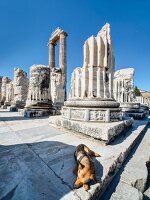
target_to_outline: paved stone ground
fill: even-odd
[[[129,199],[136,200],[140,200],[144,198],[146,199],[150,199],[150,195],[149,192],[150,188],[149,186],[150,182],[149,178],[150,162],[150,127],[146,132],[141,142],[134,153],[125,166],[123,171],[121,175],[120,174],[120,179],[115,191],[112,195],[110,199],[111,200],[117,200],[121,199],[124,200]]]
[[[9,112],[5,110],[0,110],[0,200],[6,200],[10,199],[17,200],[55,200],[59,199],[68,200],[83,200],[94,198],[94,194],[100,191],[100,189],[108,184],[111,178],[109,174],[115,175],[114,168],[118,168],[131,148],[132,145],[137,139],[147,123],[147,120],[135,122],[133,128],[128,132],[115,140],[112,144],[107,146],[102,142],[83,135],[59,129],[52,128],[48,123],[48,118],[32,119],[24,118],[18,115],[18,113],[13,112]],[[87,192],[82,189],[74,190],[72,188],[76,177],[72,172],[75,165],[74,156],[73,156],[75,148],[79,143],[84,143],[93,150],[101,154],[103,156],[94,160],[96,168],[96,172],[98,183],[94,185],[91,185],[91,190]]]

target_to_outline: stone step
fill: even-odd
[[[91,122],[72,120],[65,119],[61,116],[50,116],[49,118],[49,122],[51,126],[57,127],[57,125],[59,129],[60,125],[62,127],[73,131],[82,133],[89,136],[93,137],[93,138],[105,141],[105,143],[110,143],[110,141],[114,140],[114,138],[123,132],[127,130],[131,127],[133,123],[133,119],[131,118],[129,118],[125,120],[107,123],[105,122]]]
[[[97,174],[97,177],[98,183],[94,185],[91,185],[91,188],[89,192],[86,192],[81,188],[75,191],[81,199],[96,199],[101,196],[102,192],[103,193],[110,183],[119,169],[129,153],[138,140],[141,134],[142,134],[146,127],[148,123],[148,119],[144,119],[146,120],[136,121],[134,123],[132,129],[128,131],[125,135],[122,135],[109,145],[105,146],[93,139],[94,143],[97,143],[97,147],[96,145],[91,143],[90,138],[87,139],[89,140],[84,140],[84,143],[92,149],[101,154],[102,156],[101,158],[97,158],[95,162]],[[69,133],[71,132],[65,130],[65,131]],[[71,133],[75,135],[77,134],[75,133]],[[60,129],[62,130],[64,131],[64,129]]]
[[[149,198],[150,198],[149,187],[147,190],[147,183],[149,174],[148,172],[148,168],[150,160],[150,127],[145,134],[144,137],[136,150],[136,151],[126,165],[125,164],[124,170],[121,175],[120,178],[120,180],[115,190],[110,199],[111,200],[116,200],[120,199],[125,200],[125,199],[132,200],[139,200],[144,198],[143,195]]]

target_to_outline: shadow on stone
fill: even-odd
[[[63,198],[64,195],[68,199],[76,199],[75,196],[77,197],[76,190],[72,190],[74,182],[77,177],[73,174],[73,170],[75,166],[74,153],[76,147],[71,145],[55,141],[45,141],[41,142],[25,144],[19,144],[7,146],[0,145],[0,192],[0,199],[7,200],[11,193],[11,198],[22,200],[27,199],[31,199],[42,200],[40,199],[48,200],[53,199],[57,200]],[[99,183],[103,173],[103,168],[101,164],[95,159],[94,159],[96,170],[96,175]]]

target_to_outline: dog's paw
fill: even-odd
[[[83,188],[87,191],[91,188],[90,187],[88,184],[83,184]]]

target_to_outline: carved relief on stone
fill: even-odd
[[[93,110],[94,111],[90,110],[90,120],[93,121],[105,121],[105,111],[101,111]]]
[[[47,66],[43,65],[34,65],[30,67],[30,75],[29,86],[28,95],[26,103],[27,107],[29,105],[35,104],[39,102],[47,102],[51,100],[50,93],[50,70]]]
[[[79,110],[73,109],[71,109],[71,119],[82,120],[86,119],[85,118],[85,110],[81,110],[77,109]]]
[[[66,109],[64,108],[62,112],[62,116],[65,118],[70,119],[70,109]]]
[[[111,120],[118,119],[122,119],[122,116],[120,112],[111,111],[110,114],[110,116]]]

